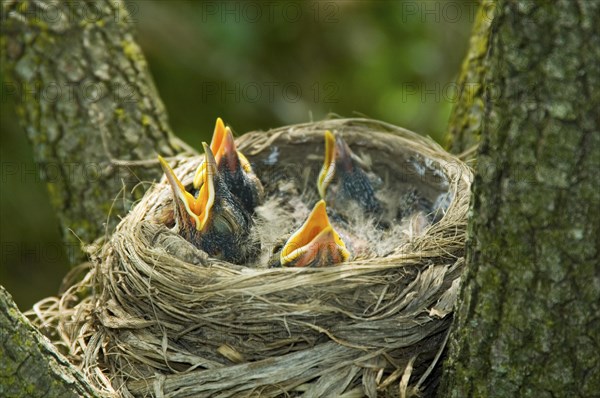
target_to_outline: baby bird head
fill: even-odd
[[[254,172],[249,161],[241,152],[237,150],[231,129],[223,123],[222,119],[218,117],[215,127],[210,146],[210,148],[214,155],[217,167],[223,181],[232,194],[237,197],[248,212],[253,213],[256,206],[260,205],[264,198],[264,189],[260,181]],[[200,188],[203,180],[202,173],[203,164],[201,164],[196,173],[193,184],[196,189]]]
[[[280,253],[279,261],[282,266],[293,267],[320,267],[332,265],[346,261],[350,258],[350,254],[342,240],[331,224],[327,215],[325,202],[321,199],[314,207],[304,224],[295,232],[291,236],[284,245]]]
[[[358,204],[365,213],[372,215],[379,215],[382,209],[378,199],[376,198],[375,191],[369,177],[359,164],[350,148],[340,135],[335,135],[330,131],[325,131],[325,151],[324,162],[317,181],[317,187],[321,198],[325,199],[329,190],[330,192],[328,202],[337,210],[348,206],[351,201]]]
[[[175,218],[179,233],[190,242],[210,255],[230,262],[241,263],[250,259],[256,254],[258,249],[252,241],[248,239],[252,225],[252,218],[239,201],[229,190],[218,172],[216,160],[209,146],[203,142],[206,158],[197,171],[194,179],[199,182],[199,188],[189,193],[164,159],[158,157],[174,194],[175,208]]]

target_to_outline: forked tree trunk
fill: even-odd
[[[481,66],[487,70],[482,136],[474,185],[467,254],[468,271],[463,280],[440,397],[596,397],[600,388],[600,260],[599,256],[600,228],[600,48],[600,2],[567,0],[544,2],[502,0],[498,2],[492,28],[489,52]]]

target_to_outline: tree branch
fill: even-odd
[[[102,396],[90,386],[81,372],[72,366],[65,357],[61,355],[47,339],[41,335],[19,311],[11,297],[1,285],[0,288],[0,397],[74,397],[98,397]]]
[[[479,142],[481,134],[484,104],[483,97],[483,86],[487,67],[485,63],[491,24],[494,15],[495,5],[494,0],[482,0],[471,35],[469,49],[462,66],[458,82],[460,96],[452,110],[446,135],[446,147],[453,153],[460,154],[470,149]]]
[[[145,186],[161,175],[156,158],[157,152],[168,157],[182,150],[183,145],[171,133],[164,108],[150,77],[146,61],[132,35],[129,14],[120,0],[69,1],[54,2],[49,0],[9,1],[2,3],[2,67],[11,80],[5,87],[5,93],[15,97],[19,119],[34,149],[35,160],[42,176],[47,182],[50,198],[60,221],[64,240],[69,250],[70,260],[75,263],[83,259],[79,240],[88,243],[110,231],[135,200],[143,195]]]

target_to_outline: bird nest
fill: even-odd
[[[358,397],[430,395],[440,379],[440,366],[464,263],[464,249],[471,171],[465,164],[428,139],[387,123],[364,119],[338,119],[279,128],[266,132],[245,134],[236,141],[239,149],[247,156],[264,185],[268,200],[284,183],[299,187],[299,199],[313,200],[316,196],[315,180],[322,162],[324,131],[329,130],[341,135],[385,185],[393,188],[391,195],[412,189],[432,203],[444,196],[447,204],[437,206],[434,220],[415,234],[408,222],[405,229],[398,229],[397,244],[385,255],[372,254],[336,266],[317,268],[270,268],[258,265],[236,265],[214,259],[172,232],[173,196],[165,179],[154,185],[123,220],[107,243],[95,255],[85,277],[59,298],[43,301],[34,308],[40,324],[56,326],[55,342],[62,344],[70,358],[81,366],[96,387],[119,396],[199,397],[277,396],[330,397]],[[202,156],[170,158],[185,185],[190,182]]]

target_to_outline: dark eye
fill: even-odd
[[[285,244],[278,244],[276,245],[275,245],[272,251],[273,254],[277,253],[282,250],[282,249],[284,245]]]
[[[235,226],[232,219],[229,217],[227,211],[219,214],[214,217],[213,226],[216,231],[222,234],[231,234],[235,231]]]

